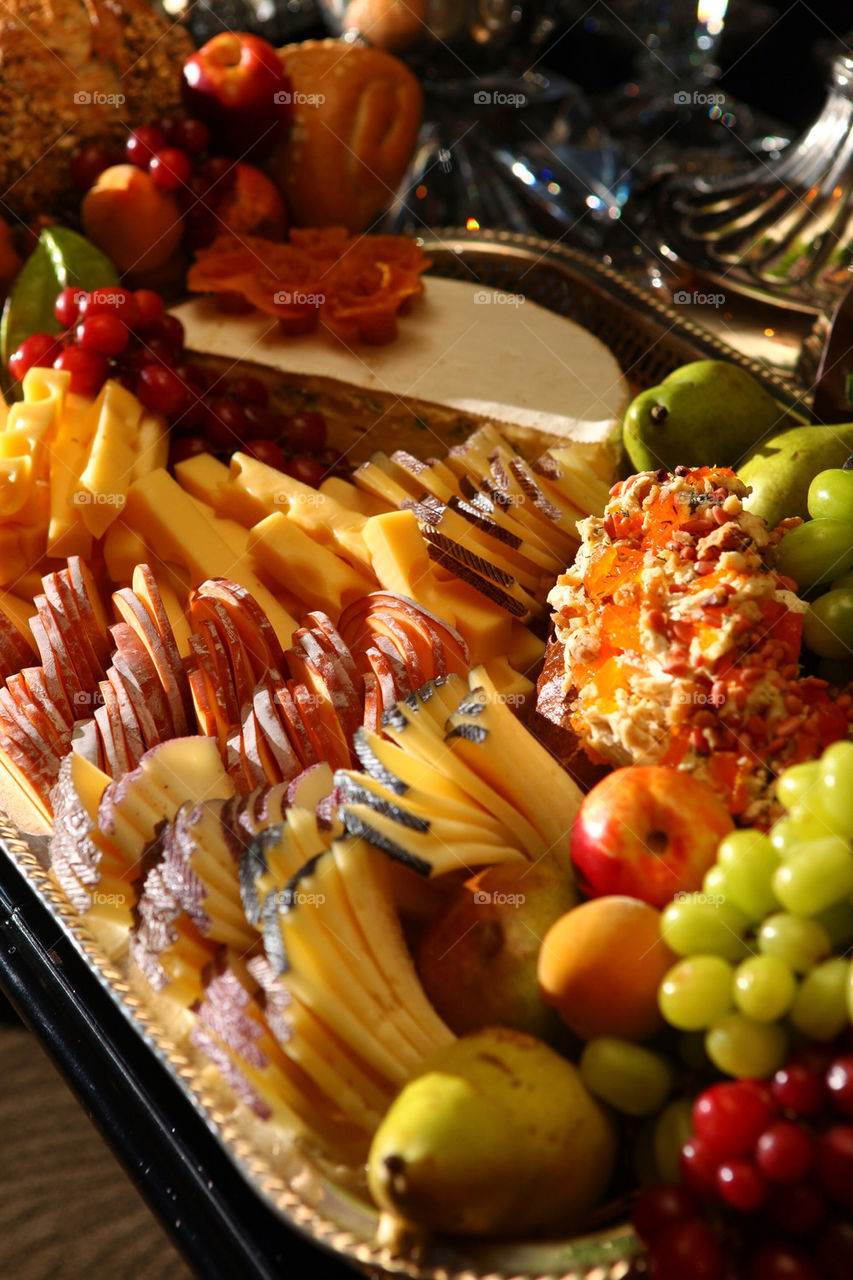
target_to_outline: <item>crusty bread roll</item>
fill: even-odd
[[[6,205],[24,220],[40,213],[55,213],[71,193],[69,159],[81,140],[126,137],[126,124],[143,124],[180,108],[180,66],[194,48],[185,28],[167,22],[147,0],[4,0],[0,34],[0,116],[3,120],[3,144],[0,150],[0,185]]]
[[[587,791],[611,770],[611,765],[604,763],[596,763],[588,756],[581,743],[569,725],[569,710],[572,697],[565,687],[565,666],[563,646],[552,635],[547,645],[544,663],[537,685],[536,703],[528,718],[528,726],[538,739],[560,762],[574,778],[583,791]]]
[[[285,46],[279,53],[292,82],[293,110],[291,133],[267,161],[267,171],[286,196],[293,223],[299,226],[345,226],[352,234],[362,230],[388,205],[413,153],[421,118],[422,94],[416,78],[403,63],[384,51],[329,39]]]

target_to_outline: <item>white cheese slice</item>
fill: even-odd
[[[614,356],[602,342],[579,325],[517,295],[483,288],[475,283],[428,276],[424,294],[400,324],[398,338],[384,346],[355,345],[347,348],[324,329],[297,338],[282,335],[274,318],[257,312],[241,317],[219,313],[210,299],[194,299],[173,310],[185,326],[187,347],[208,354],[255,361],[288,372],[340,380],[365,390],[412,397],[556,436],[595,442],[606,438],[619,420],[630,399],[630,388]]]

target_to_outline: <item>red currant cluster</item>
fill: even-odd
[[[642,1194],[636,1204],[632,1220],[638,1235],[649,1247],[648,1272],[652,1280],[801,1280],[850,1280],[853,1271],[853,1128],[853,1053],[836,1054],[821,1046],[807,1046],[777,1072],[770,1083],[752,1080],[729,1081],[711,1086],[698,1096],[693,1106],[693,1134],[683,1146],[681,1161],[683,1185],[656,1187]],[[713,1221],[713,1210],[722,1215],[722,1223]]]
[[[107,287],[88,292],[68,287],[56,299],[53,313],[65,332],[58,336],[38,332],[24,341],[9,359],[9,373],[19,382],[34,365],[68,371],[72,393],[95,397],[110,376],[134,393],[148,409],[166,416],[172,429],[171,462],[208,451],[228,454],[240,449],[314,487],[341,464],[336,453],[326,448],[326,423],[322,414],[309,410],[289,416],[270,408],[267,386],[255,377],[220,378],[185,357],[183,325],[165,310],[163,299],[154,291]]]
[[[177,196],[187,219],[187,238],[191,248],[203,248],[216,234],[217,223],[208,207],[210,199],[223,199],[234,184],[235,176],[235,161],[227,156],[208,155],[211,133],[204,121],[190,117],[179,118],[163,117],[155,124],[138,126],[130,132],[122,149],[103,142],[87,143],[78,148],[71,160],[71,179],[81,192],[88,190],[104,170],[116,164],[128,163],[147,171],[157,185]]]

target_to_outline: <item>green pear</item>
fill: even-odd
[[[747,510],[760,516],[772,527],[787,517],[798,516],[808,520],[807,495],[812,478],[822,470],[839,467],[853,451],[853,424],[837,425],[807,425],[794,427],[773,436],[756,447],[737,470],[738,476],[753,489],[744,504]]]
[[[552,1042],[564,1039],[562,1019],[540,997],[537,975],[538,954],[542,939],[556,920],[577,904],[578,896],[572,879],[555,867],[524,862],[495,865],[459,886],[427,926],[418,943],[416,963],[425,991],[445,1022],[459,1035],[490,1025],[507,1026]]]
[[[394,1101],[374,1136],[368,1162],[368,1186],[385,1217],[379,1235],[390,1241],[396,1224],[402,1238],[413,1223],[426,1230],[459,1235],[523,1236],[538,1233],[564,1233],[576,1230],[604,1193],[614,1171],[618,1138],[612,1119],[586,1089],[575,1066],[537,1039],[505,1028],[486,1028],[451,1044],[430,1057]]]
[[[676,466],[735,466],[745,454],[769,433],[780,430],[785,420],[784,410],[769,392],[743,368],[725,361],[701,360],[682,366],[666,377],[660,384],[641,393],[629,405],[623,421],[623,444],[632,464],[637,471],[665,469],[672,471]]]

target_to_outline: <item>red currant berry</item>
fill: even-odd
[[[164,147],[153,155],[148,166],[148,170],[154,182],[163,189],[173,191],[185,185],[191,174],[191,162],[186,153],[173,147]]]
[[[716,1174],[719,1161],[716,1155],[701,1138],[694,1135],[683,1143],[680,1159],[680,1170],[682,1181],[699,1195],[716,1198]]]
[[[24,340],[9,359],[9,373],[16,381],[21,382],[30,368],[37,367],[47,368],[55,367],[54,362],[60,352],[61,348],[55,336],[44,333],[37,333]]]
[[[750,1280],[821,1280],[820,1274],[805,1253],[793,1246],[772,1244],[761,1247],[753,1257],[748,1275]]]
[[[76,346],[69,346],[60,352],[53,362],[53,368],[70,372],[69,391],[84,396],[96,396],[109,375],[109,365],[106,357],[99,352]]]
[[[205,432],[215,449],[226,451],[234,451],[241,448],[246,437],[247,423],[244,409],[237,402],[221,397],[216,397],[208,402],[204,426]]]
[[[147,168],[154,154],[162,149],[166,143],[163,133],[158,127],[151,125],[142,125],[132,131],[125,144],[125,153],[128,162],[142,168]]]
[[[326,477],[327,469],[322,462],[310,457],[300,456],[287,461],[283,469],[291,476],[302,483],[317,488]]]
[[[208,452],[209,448],[208,442],[203,436],[196,434],[174,436],[170,444],[170,452],[169,456],[170,464],[174,465],[187,459]]]
[[[109,357],[120,355],[129,342],[129,332],[125,324],[114,314],[97,314],[88,317],[79,324],[76,331],[76,341],[80,347],[97,351]]]
[[[165,304],[160,296],[152,290],[140,289],[135,292],[134,297],[137,308],[137,319],[133,327],[138,333],[147,333],[154,329],[163,317],[165,313]]]
[[[699,1198],[688,1188],[678,1184],[668,1184],[650,1188],[642,1193],[633,1208],[632,1223],[638,1236],[646,1243],[653,1241],[668,1227],[680,1221],[697,1217],[700,1212]]]
[[[162,338],[157,335],[142,339],[139,351],[137,362],[140,369],[144,364],[157,362],[170,367],[175,363],[176,352],[172,346]]]
[[[767,1196],[767,1184],[753,1163],[749,1160],[735,1158],[720,1165],[717,1171],[716,1184],[720,1199],[730,1207],[745,1213],[753,1213],[762,1205]]]
[[[142,368],[137,379],[136,394],[145,406],[153,411],[169,416],[179,413],[185,404],[187,397],[187,390],[184,383],[175,375],[174,371],[160,364],[149,364]]]
[[[821,1184],[829,1198],[839,1204],[853,1208],[853,1125],[835,1125],[818,1137],[816,1147],[816,1165]]]
[[[725,1273],[725,1259],[720,1245],[710,1228],[698,1218],[671,1225],[656,1239],[650,1254],[649,1274],[652,1280],[685,1280],[689,1276],[691,1280],[722,1280]]]
[[[186,382],[201,391],[206,391],[210,385],[210,378],[207,371],[200,365],[187,361],[182,361],[174,365],[176,373]]]
[[[78,320],[80,304],[85,295],[85,291],[74,287],[67,287],[58,294],[54,304],[54,316],[63,329],[70,330]]]
[[[269,396],[265,384],[258,378],[246,376],[226,380],[222,386],[222,394],[239,402],[245,407],[251,405],[264,407],[268,405]]]
[[[779,1121],[770,1126],[760,1137],[755,1148],[756,1163],[765,1177],[775,1182],[799,1182],[806,1174],[813,1163],[814,1145],[811,1135],[799,1125],[788,1121]]]
[[[841,1114],[847,1117],[853,1117],[853,1055],[836,1058],[826,1073],[825,1084],[829,1100],[835,1109]]]
[[[94,185],[101,173],[121,160],[117,149],[101,143],[94,142],[85,144],[76,150],[71,159],[70,170],[72,183],[78,191],[84,192]]]
[[[326,445],[326,421],[323,415],[314,411],[306,410],[292,416],[287,420],[286,429],[287,443],[294,452],[319,453]]]
[[[79,316],[81,320],[98,314],[114,314],[129,328],[134,328],[138,318],[138,309],[135,296],[130,290],[116,286],[107,286],[93,289],[80,299]]]
[[[244,446],[244,451],[259,462],[281,471],[287,471],[287,460],[281,448],[273,441],[265,439],[255,439],[247,442]]]
[[[210,131],[204,122],[194,117],[189,117],[175,122],[169,138],[170,145],[180,148],[191,156],[197,156],[208,149],[211,138]]]
[[[169,314],[164,314],[152,330],[152,336],[159,338],[171,348],[173,354],[172,359],[175,363],[184,346],[185,334],[184,326],[178,318]]]
[[[248,403],[245,407],[245,414],[248,426],[247,430],[253,439],[263,439],[279,441],[283,437],[285,420],[283,416],[268,408]]]
[[[694,1102],[692,1117],[695,1132],[720,1159],[749,1155],[760,1135],[774,1117],[773,1107],[758,1092],[736,1081],[717,1084],[703,1091]]]
[[[804,1063],[791,1062],[777,1070],[772,1080],[771,1089],[776,1103],[785,1110],[799,1117],[809,1117],[815,1115],[824,1103],[824,1087],[822,1075]]]
[[[197,174],[204,184],[204,191],[209,192],[215,187],[218,195],[226,193],[236,180],[236,161],[224,156],[213,156],[202,163]]]
[[[771,1188],[769,1205],[770,1211],[776,1222],[788,1232],[797,1235],[808,1235],[816,1231],[825,1220],[827,1215],[826,1199],[810,1181],[792,1184],[777,1184]]]

